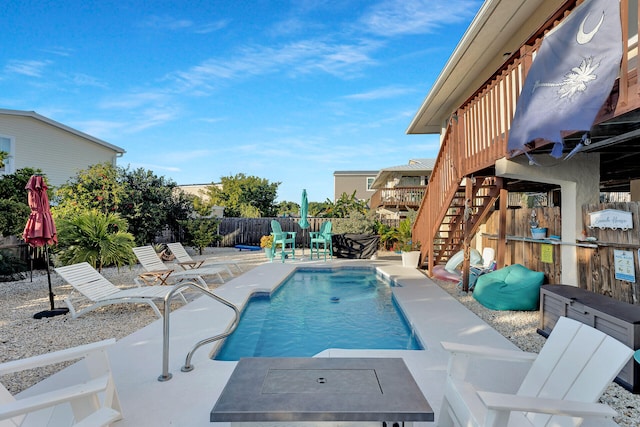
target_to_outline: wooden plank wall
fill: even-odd
[[[587,237],[595,237],[594,247],[577,246],[577,251],[579,286],[583,288],[599,294],[607,295],[617,300],[640,306],[640,221],[640,202],[621,203],[602,203],[582,206],[583,223],[589,225],[589,213],[607,209],[613,209],[632,212],[633,228],[627,231],[606,229],[585,229]],[[507,240],[505,265],[519,263],[531,269],[545,273],[545,283],[561,284],[561,267],[560,246],[553,245],[553,264],[543,263],[541,259],[542,243],[521,238],[530,237],[529,224],[532,209],[508,209],[506,236],[514,236],[520,240]],[[614,250],[624,250],[633,252],[636,282],[616,280],[614,265]],[[548,235],[561,235],[561,219],[559,207],[543,208],[535,208],[540,227],[548,227]],[[493,212],[487,220],[484,235],[477,237],[482,239],[482,247],[489,246],[497,250],[498,212]]]
[[[640,203],[635,202],[627,203],[602,203],[583,206],[582,212],[584,224],[589,225],[589,213],[609,209],[627,211],[632,212],[633,228],[625,231],[620,230],[589,228],[585,229],[587,236],[596,238],[596,248],[584,247],[578,248],[579,273],[580,287],[601,294],[610,296],[618,300],[638,305],[640,301],[640,286],[638,282],[640,278],[640,261],[639,257],[640,243]],[[614,264],[614,250],[632,251],[635,267],[635,282],[616,280]]]
[[[505,265],[521,264],[532,270],[545,272],[545,283],[560,283],[561,264],[560,249],[559,245],[550,245],[553,256],[553,263],[542,262],[543,242],[531,239],[530,225],[531,213],[534,209],[540,227],[547,227],[547,236],[561,235],[561,219],[559,207],[542,207],[531,209],[527,208],[511,209],[507,210],[506,233],[508,237],[505,259]],[[497,241],[499,212],[495,211],[487,219],[485,233],[479,237],[482,241],[482,247],[492,247],[497,250]],[[549,249],[548,244],[544,248]]]

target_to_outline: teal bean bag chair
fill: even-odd
[[[544,273],[533,271],[519,264],[516,264],[479,276],[473,291],[473,297],[481,304],[489,309],[498,310],[518,310],[525,311],[538,310],[539,306],[539,299],[540,287],[543,283],[544,279]]]

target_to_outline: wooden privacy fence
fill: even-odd
[[[334,227],[344,219],[338,218],[307,218],[311,226],[304,231],[298,224],[299,218],[279,217],[277,218],[221,218],[218,230],[218,234],[223,237],[219,246],[226,247],[232,247],[236,245],[252,245],[259,246],[261,237],[271,233],[271,221],[275,219],[280,223],[283,231],[289,231],[296,232],[296,246],[300,247],[304,246],[309,248],[309,232],[315,232],[319,231],[321,224],[326,221],[331,221]],[[398,220],[385,220],[384,223],[393,227],[398,225]]]

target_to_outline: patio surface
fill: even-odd
[[[171,313],[169,370],[174,378],[161,383],[157,379],[162,372],[162,320],[157,321],[118,341],[109,351],[113,372],[123,411],[124,419],[113,425],[118,426],[210,426],[209,415],[237,362],[214,361],[209,358],[215,344],[206,345],[198,350],[192,359],[193,371],[185,373],[180,371],[186,356],[196,342],[223,332],[232,321],[233,311],[209,297],[201,297]],[[383,350],[352,350],[328,349],[316,357],[402,357],[419,387],[435,411],[435,417],[437,422],[444,389],[448,355],[439,344],[442,340],[510,349],[518,348],[472,313],[418,270],[402,267],[399,261],[377,260],[334,260],[328,263],[303,261],[265,263],[217,287],[214,292],[240,307],[246,303],[252,293],[258,291],[269,292],[299,266],[375,265],[383,275],[387,276],[401,286],[392,289],[397,302],[406,315],[426,349],[421,351]],[[499,384],[509,389],[521,379],[517,368],[502,364],[491,366],[478,366],[473,380],[479,383]],[[70,366],[22,393],[26,395],[56,388],[75,376],[75,366]],[[415,423],[426,427],[434,423]],[[498,377],[491,372],[501,372]],[[223,427],[229,423],[217,423]]]

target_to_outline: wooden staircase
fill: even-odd
[[[447,262],[454,254],[463,249],[464,243],[476,232],[478,227],[491,210],[498,197],[502,182],[500,178],[491,176],[487,177],[471,177],[463,180],[451,198],[448,208],[438,226],[433,241],[433,254],[434,264],[442,264]]]

